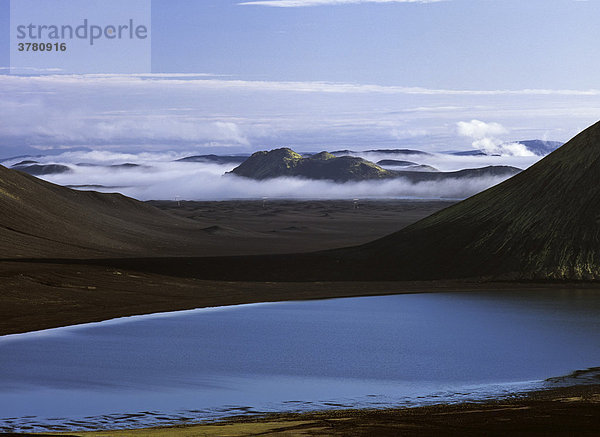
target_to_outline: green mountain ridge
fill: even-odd
[[[229,173],[239,176],[259,180],[263,180],[281,177],[298,177],[319,180],[332,180],[336,182],[342,182],[404,178],[412,182],[436,181],[448,179],[460,179],[474,177],[510,177],[522,170],[517,168],[508,166],[493,166],[449,172],[440,172],[429,166],[419,166],[398,170],[387,170],[372,162],[359,157],[345,156],[336,156],[328,152],[321,152],[311,156],[305,157],[287,147],[273,150],[256,152],[245,161]]]
[[[308,157],[304,157],[288,148],[282,148],[269,151],[262,151],[254,153],[244,162],[230,172],[238,176],[261,180],[282,177],[302,177],[310,179],[325,179],[343,182],[354,180],[366,180],[391,178],[395,177],[393,172],[386,170],[375,164],[362,158],[346,156],[337,157],[327,152],[322,152]]]

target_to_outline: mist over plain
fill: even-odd
[[[487,177],[413,183],[403,178],[384,180],[340,183],[324,180],[312,180],[297,178],[282,178],[260,181],[239,177],[228,173],[236,164],[223,165],[206,162],[176,162],[183,157],[193,155],[195,152],[121,153],[106,151],[70,151],[58,155],[8,159],[1,164],[9,167],[27,158],[42,164],[60,164],[68,166],[71,170],[67,173],[39,176],[47,181],[61,185],[105,192],[117,192],[141,200],[217,200],[274,198],[305,199],[402,198],[431,199],[445,198],[454,199],[463,199],[503,181],[506,177]],[[435,167],[441,171],[452,171],[496,165],[509,165],[524,169],[541,158],[534,156],[456,156],[445,154],[431,154],[426,156],[403,155],[404,158]],[[392,153],[358,153],[355,154],[375,162],[385,159],[399,159]]]

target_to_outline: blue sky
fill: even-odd
[[[452,0],[430,3],[370,3],[300,7],[242,6],[231,0],[153,0],[153,11],[155,71],[168,72],[208,72],[238,75],[248,79],[285,80],[316,80],[464,89],[531,88],[592,88],[597,86],[597,73],[600,61],[600,25],[600,2],[565,0]]]
[[[567,0],[452,0],[431,2],[319,0],[320,5],[302,7],[303,0],[266,0],[243,5],[233,0],[152,0],[152,75],[63,75],[31,77],[0,75],[0,158],[17,154],[81,147],[127,151],[185,150],[191,153],[214,152],[244,152],[280,146],[313,151],[343,148],[411,147],[434,151],[464,149],[522,139],[538,138],[564,141],[600,118],[600,43],[600,2]],[[6,66],[7,27],[8,0],[0,0],[0,65]]]
[[[0,67],[7,67],[9,64],[8,48],[10,31],[9,25],[9,21],[10,5],[9,0],[0,0]]]

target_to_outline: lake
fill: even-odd
[[[0,337],[0,431],[74,430],[190,423],[232,415],[277,411],[304,411],[330,408],[408,406],[482,399],[549,386],[545,379],[600,365],[600,293],[589,290],[420,294],[244,305],[124,318],[98,323]]]

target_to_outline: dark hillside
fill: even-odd
[[[383,258],[390,275],[397,277],[439,278],[487,275],[526,278],[551,279],[600,279],[600,122],[575,137],[566,144],[527,170],[500,184],[418,222],[396,233],[362,247],[353,249],[352,253]]]

